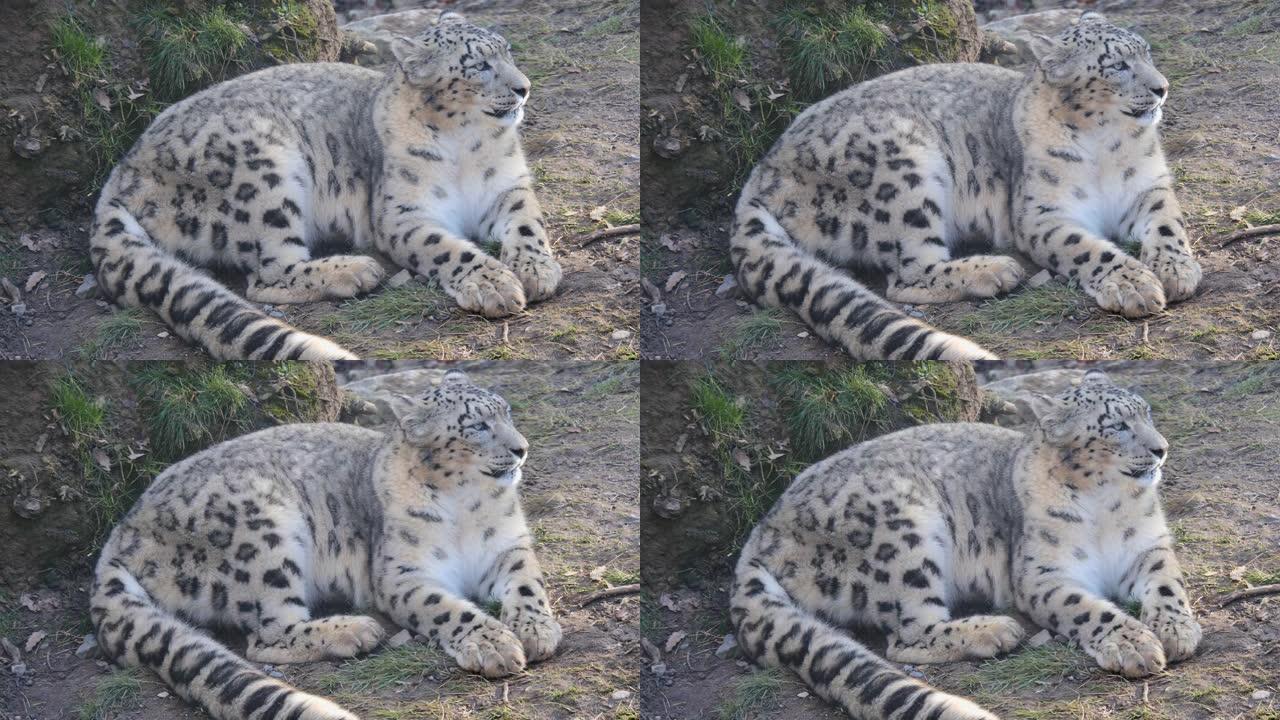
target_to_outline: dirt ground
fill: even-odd
[[[584,235],[595,230],[639,221],[638,98],[639,59],[638,4],[635,0],[498,0],[494,2],[442,3],[480,24],[496,27],[513,43],[517,63],[534,84],[522,132],[537,191],[564,276],[558,295],[515,316],[491,321],[460,310],[444,293],[415,282],[393,291],[385,287],[364,298],[340,302],[322,302],[270,308],[301,329],[331,337],[365,358],[496,359],[556,358],[622,360],[637,358],[638,325],[633,303],[626,298],[638,290],[638,243],[634,234],[587,243]],[[0,273],[21,288],[36,271],[48,274],[32,291],[24,292],[26,314],[21,319],[0,303],[0,359],[57,358],[76,353],[116,359],[192,358],[202,353],[172,335],[150,312],[133,311],[122,315],[101,301],[74,295],[89,267],[86,246],[89,215],[56,225],[26,230],[0,227]],[[243,291],[243,278],[222,278]]]
[[[634,594],[582,605],[584,598],[609,586],[639,582],[639,538],[636,471],[638,452],[638,366],[634,363],[489,363],[467,369],[474,381],[501,392],[512,405],[517,425],[532,445],[521,492],[553,603],[566,634],[557,656],[505,681],[488,681],[458,670],[441,652],[417,643],[394,650],[383,648],[362,659],[270,668],[301,688],[333,698],[363,718],[388,720],[592,718],[630,720],[637,717],[636,657],[640,603]],[[50,579],[45,587],[13,597],[0,596],[0,634],[21,647],[36,630],[49,634],[32,652],[23,651],[24,679],[16,678],[5,659],[0,677],[0,720],[185,720],[207,716],[172,696],[159,680],[147,672],[121,673],[99,660],[79,658],[74,654],[89,626],[86,594],[89,576]],[[244,648],[237,638],[225,638],[235,647]]]
[[[1024,646],[1003,659],[906,668],[944,690],[970,696],[1003,718],[1029,720],[1277,720],[1280,710],[1280,597],[1258,598],[1219,608],[1218,598],[1252,583],[1280,582],[1280,488],[1275,477],[1276,447],[1280,447],[1280,372],[1273,364],[1185,365],[1123,362],[1103,365],[1114,379],[1139,391],[1152,404],[1156,425],[1172,443],[1162,493],[1194,607],[1205,633],[1197,656],[1145,681],[1130,681],[1101,671],[1082,651],[1056,643],[1031,651]],[[793,720],[837,720],[848,716],[811,695],[795,676],[777,671],[756,671],[732,654],[719,658],[716,653],[730,627],[727,616],[727,573],[646,598],[643,635],[661,651],[664,674],[642,673],[642,715],[652,720],[687,719],[748,720],[775,718]],[[986,374],[999,376],[1021,372],[1006,365]],[[667,643],[676,632],[688,634],[669,649]],[[883,650],[883,641],[863,636],[870,646]]]
[[[1273,235],[1226,245],[1224,234],[1247,226],[1241,216],[1255,225],[1280,221],[1280,123],[1272,90],[1280,80],[1280,7],[1269,0],[1103,0],[1097,3],[1057,2],[1034,2],[1034,9],[1083,6],[1102,11],[1116,24],[1135,29],[1150,41],[1157,66],[1173,86],[1161,130],[1194,248],[1206,274],[1196,296],[1146,320],[1130,321],[1102,311],[1083,292],[1055,283],[1036,291],[1021,289],[1002,299],[916,307],[912,311],[943,330],[972,338],[1007,358],[1150,359],[1273,359],[1280,356],[1280,294],[1280,245]],[[664,316],[653,314],[650,299],[641,300],[642,357],[682,359],[717,353],[757,359],[839,358],[842,354],[816,337],[791,313],[773,312],[763,316],[733,293],[719,297],[715,292],[731,269],[726,251],[731,202],[722,211],[681,226],[648,226],[641,259],[644,276],[663,292]],[[664,287],[676,271],[688,274],[671,292]],[[875,288],[877,278],[863,278]]]

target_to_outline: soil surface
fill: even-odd
[[[365,358],[495,359],[556,358],[623,360],[637,357],[637,316],[628,295],[638,292],[638,243],[634,234],[587,243],[586,234],[605,227],[637,222],[639,206],[638,106],[639,56],[639,9],[636,0],[502,0],[443,4],[479,24],[497,28],[513,43],[516,62],[534,84],[522,133],[535,184],[564,277],[556,296],[509,318],[490,320],[462,311],[441,291],[412,282],[396,291],[384,286],[365,298],[339,302],[318,302],[269,309],[299,328],[332,338]],[[89,267],[86,230],[92,218],[84,217],[28,231],[0,227],[0,274],[22,289],[26,312],[21,318],[0,301],[0,359],[57,358],[80,352],[115,359],[193,358],[203,353],[176,337],[151,313],[135,311],[119,321],[114,306],[74,294]],[[46,274],[29,292],[24,287],[36,271]],[[243,291],[243,278],[223,277],[232,288]],[[399,271],[388,264],[389,276]]]
[[[1037,2],[1034,9],[1084,6],[1104,12],[1113,23],[1136,30],[1151,43],[1157,67],[1169,78],[1172,88],[1161,132],[1195,251],[1206,273],[1196,296],[1149,318],[1133,321],[1102,311],[1082,292],[1056,283],[1033,293],[1023,288],[1002,299],[923,306],[910,310],[941,329],[970,337],[1005,358],[1145,359],[1273,359],[1280,355],[1280,293],[1280,244],[1273,235],[1227,244],[1224,235],[1247,226],[1243,218],[1254,218],[1253,225],[1277,221],[1280,210],[1280,116],[1275,111],[1273,89],[1280,81],[1280,10],[1268,0],[1105,0],[1097,3]],[[651,296],[641,299],[642,358],[695,358],[717,353],[760,359],[841,357],[843,353],[813,336],[799,319],[784,311],[764,320],[751,317],[758,311],[733,293],[715,294],[731,269],[727,255],[727,229],[732,217],[730,204],[708,215],[690,210],[680,225],[646,227],[642,266],[645,277],[662,291],[663,315],[654,315]],[[670,291],[665,288],[676,272],[687,274]],[[869,286],[883,288],[883,279],[865,277]],[[751,335],[747,329],[763,324],[771,329]]]
[[[1151,403],[1157,426],[1172,446],[1161,493],[1204,639],[1196,656],[1146,680],[1130,681],[1102,671],[1080,650],[1054,642],[1033,652],[1024,646],[1001,659],[905,668],[942,689],[971,697],[1001,717],[1031,720],[1106,719],[1183,720],[1268,719],[1280,715],[1280,596],[1264,597],[1219,607],[1219,597],[1270,575],[1269,583],[1280,581],[1280,510],[1276,505],[1275,450],[1280,444],[1280,372],[1273,364],[1185,365],[1123,362],[1100,364],[1120,384],[1135,388]],[[848,716],[817,698],[790,673],[756,671],[732,653],[720,658],[716,653],[730,627],[727,616],[729,575],[698,578],[695,586],[674,588],[646,600],[644,637],[661,651],[662,675],[646,668],[641,679],[644,717],[653,719],[745,719],[840,720]],[[1028,369],[999,366],[987,369],[987,377],[1001,377]],[[882,639],[859,635],[871,647],[883,653]],[[1039,631],[1023,618],[1030,636]],[[686,633],[670,645],[674,633]]]
[[[610,586],[638,582],[639,544],[636,471],[638,452],[638,366],[634,363],[486,363],[466,368],[473,380],[502,394],[511,403],[516,424],[532,444],[521,493],[564,639],[555,657],[506,680],[488,681],[457,669],[439,650],[415,643],[395,650],[383,648],[359,660],[268,667],[302,689],[331,697],[363,718],[529,720],[536,718],[636,718],[639,600],[632,594],[582,605],[585,598]],[[153,674],[135,670],[135,688],[94,716],[93,702],[119,681],[120,674],[104,662],[74,655],[89,627],[86,590],[91,579],[86,575],[70,579],[52,579],[50,584],[15,597],[0,596],[0,635],[21,647],[35,631],[48,633],[31,652],[23,649],[24,677],[13,675],[8,658],[0,664],[0,720],[184,720],[208,717],[175,697]],[[234,648],[243,650],[241,638],[223,638]]]

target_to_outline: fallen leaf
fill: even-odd
[[[35,631],[30,635],[25,644],[25,650],[29,653],[34,651],[45,638],[48,633],[44,631]]]
[[[48,274],[44,271],[34,271],[28,278],[25,284],[25,290],[29,293],[33,291]]]
[[[1242,565],[1234,568],[1228,574],[1230,579],[1237,582],[1242,581],[1244,576],[1247,571],[1247,567]]]
[[[682,452],[687,442],[688,438],[688,433],[682,433],[677,439],[675,446],[675,452],[678,454]]]
[[[96,88],[93,92],[93,97],[96,103],[106,112],[110,112],[111,108],[111,102],[109,97],[105,91],[101,88]]]
[[[665,291],[669,293],[673,291],[688,274],[684,271],[676,271],[669,276],[665,284]]]
[[[127,95],[128,99],[132,101],[144,96],[144,93],[136,91],[130,88]]]
[[[748,454],[740,448],[736,448],[732,454],[735,463],[745,471],[749,472],[751,469],[751,463]]]
[[[24,593],[19,597],[19,602],[26,610],[33,612],[40,612],[41,607],[37,597],[29,593]]]
[[[594,208],[588,213],[589,218],[597,222],[602,220],[607,211],[607,207],[602,205]]]
[[[662,234],[659,239],[660,244],[670,251],[677,252],[678,248],[675,237],[671,234]]]
[[[48,439],[48,433],[42,433],[37,439],[34,449],[36,453],[41,453]]]
[[[679,606],[676,600],[669,594],[664,593],[659,596],[659,604],[666,609],[672,612],[679,612]]]
[[[95,448],[92,453],[93,460],[106,472],[111,471],[111,464],[110,459],[106,452],[100,448]]]
[[[773,461],[784,456],[784,453],[773,451],[775,450],[770,449],[767,456],[770,461]]]
[[[595,581],[599,581],[603,579],[603,574],[607,571],[607,567],[603,565],[596,567],[589,572],[589,578]]]
[[[739,88],[735,88],[732,93],[735,103],[745,111],[749,113],[751,110],[751,102],[745,91]]]
[[[687,633],[683,631],[675,631],[669,636],[664,645],[664,650],[668,653],[673,652],[677,646],[687,637]]]
[[[31,233],[25,233],[20,236],[19,241],[28,251],[37,251],[37,244],[36,239]]]
[[[771,101],[775,100],[784,96],[786,94],[782,92],[773,91],[771,88],[768,93],[767,98]]]
[[[35,93],[42,93],[48,78],[48,73],[42,73],[38,78],[35,85]]]
[[[1247,207],[1243,205],[1234,207],[1229,213],[1230,220],[1241,221],[1247,212]]]
[[[127,457],[131,461],[135,460],[144,456],[146,454],[141,452],[135,451],[130,447],[129,452]]]
[[[688,73],[682,73],[677,79],[676,83],[674,88],[676,93],[681,93],[683,90],[688,79]]]

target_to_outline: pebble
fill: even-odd
[[[26,314],[27,310],[27,305],[24,303],[15,303],[10,308],[12,313],[20,318]]]
[[[407,630],[401,630],[400,632],[394,635],[387,640],[387,644],[393,648],[398,648],[408,644],[412,641],[412,634]]]
[[[803,691],[797,694],[798,699],[799,698],[805,698],[809,697],[809,693],[807,691]]]
[[[1042,287],[1052,281],[1053,277],[1052,273],[1048,269],[1044,269],[1029,278],[1024,284],[1031,289]]]
[[[163,331],[159,333],[158,333],[156,337],[159,338],[165,338],[169,337],[170,333],[167,331]]]
[[[412,281],[413,277],[412,273],[408,269],[403,269],[389,278],[386,282],[387,285],[392,288],[398,288],[403,286]]]
[[[612,700],[616,701],[620,701],[628,699],[632,693],[627,690],[620,689],[613,692],[610,696]]]
[[[738,287],[737,281],[733,275],[725,275],[722,282],[715,292],[718,297],[725,297]]]
[[[650,308],[651,312],[656,316],[660,318],[666,314],[667,310],[667,305],[664,303],[654,303]]]
[[[277,309],[273,309],[268,312],[268,315],[272,317],[277,319],[286,317],[283,311]]]
[[[1268,699],[1273,693],[1267,690],[1260,689],[1253,692],[1250,696],[1252,700],[1259,701]]]
[[[659,676],[664,676],[667,672],[667,664],[659,662],[661,663],[655,663],[650,666],[650,670],[654,675]]]
[[[1259,341],[1268,339],[1273,334],[1270,330],[1260,329],[1252,332],[1250,336],[1253,340]]]
[[[101,309],[108,309],[110,306],[110,304],[104,300],[98,300],[94,303]]]
[[[1049,630],[1044,629],[1027,640],[1028,645],[1033,648],[1037,648],[1048,644],[1053,641],[1053,635]]]
[[[610,337],[612,340],[619,341],[625,340],[631,336],[631,331],[623,329],[614,330]]]
[[[803,331],[797,334],[798,339],[799,338],[805,338],[809,337],[810,333],[807,331]]]
[[[716,657],[726,658],[737,649],[738,645],[736,638],[733,634],[726,634],[723,639],[721,644],[715,652]]]
[[[75,292],[76,296],[82,298],[88,298],[96,294],[98,288],[98,284],[96,278],[93,274],[86,274],[81,284]]]
[[[76,657],[87,658],[97,653],[98,649],[98,645],[95,635],[91,633],[84,636],[81,644],[75,652]]]
[[[268,673],[271,677],[278,679],[284,679],[284,673],[278,670],[273,670]]]
[[[162,691],[155,696],[158,698],[168,698],[170,695],[170,693],[166,691]]]
[[[19,662],[11,665],[10,669],[12,674],[20,678],[25,676],[28,671],[28,666],[24,663]]]

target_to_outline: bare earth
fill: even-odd
[[[1159,363],[1124,363],[1105,368],[1116,381],[1139,390],[1153,406],[1156,425],[1172,443],[1162,495],[1204,639],[1196,656],[1146,680],[1130,681],[1102,671],[1081,651],[1056,642],[1035,651],[1022,647],[1001,659],[908,668],[946,691],[970,696],[1006,720],[1276,720],[1280,710],[1280,596],[1246,600],[1221,609],[1217,599],[1264,574],[1280,582],[1280,515],[1276,508],[1275,449],[1280,443],[1280,375],[1272,363],[1185,367]],[[661,677],[646,669],[641,678],[644,717],[654,720],[764,720],[842,720],[848,716],[810,694],[796,677],[787,673],[760,674],[732,655],[722,659],[714,653],[729,630],[726,592],[730,577],[704,578],[698,588],[673,589],[664,600],[679,609],[671,612],[660,595],[645,607],[644,636],[661,649],[675,631],[689,636],[661,659],[668,671]],[[875,637],[859,637],[882,653],[884,643]],[[762,684],[774,688],[744,703]],[[1023,620],[1031,635],[1039,631]]]
[[[924,306],[915,309],[939,328],[973,338],[1004,358],[1146,359],[1274,359],[1280,356],[1280,284],[1280,241],[1274,235],[1226,245],[1221,237],[1247,225],[1232,214],[1280,222],[1280,120],[1273,91],[1280,83],[1280,10],[1268,0],[1105,0],[1099,3],[1037,2],[1034,9],[1078,5],[1104,12],[1112,22],[1136,30],[1151,42],[1157,66],[1169,78],[1172,89],[1162,129],[1165,148],[1177,180],[1175,187],[1187,217],[1193,245],[1206,274],[1196,296],[1146,320],[1130,321],[1102,311],[1084,293],[1057,283],[1035,292],[1022,289],[1003,299]],[[756,335],[742,348],[743,327],[755,311],[733,294],[719,298],[714,292],[731,269],[727,257],[727,229],[731,216],[706,217],[698,229],[649,227],[643,250],[644,275],[664,292],[665,318],[647,309],[653,300],[641,301],[642,357],[680,359],[725,352],[749,359],[836,359],[843,355],[815,337],[791,313],[778,313],[777,329]],[[679,270],[688,275],[673,291],[664,291],[669,277]],[[1265,338],[1250,337],[1260,329],[1273,333]],[[676,251],[663,246],[665,236]],[[874,288],[878,279],[864,278]]]
[[[586,245],[582,236],[596,229],[637,222],[639,206],[638,110],[639,46],[637,0],[536,0],[444,3],[479,24],[496,27],[514,44],[516,61],[534,84],[522,135],[555,249],[565,275],[557,296],[506,319],[488,320],[459,310],[440,290],[413,283],[395,292],[383,287],[364,299],[279,307],[284,319],[305,330],[334,338],[364,358],[629,359],[637,357],[637,317],[626,296],[638,290],[638,243],[635,236],[616,237]],[[87,215],[55,226],[23,230],[0,227],[0,274],[22,287],[36,271],[48,274],[24,299],[28,312],[21,320],[0,302],[0,359],[42,359],[83,352],[113,359],[192,358],[202,353],[173,336],[157,337],[167,329],[149,313],[135,311],[134,330],[97,342],[114,310],[73,294],[88,270],[86,229],[91,219]],[[243,278],[222,278],[238,290],[243,290]],[[35,251],[20,243],[25,234]]]
[[[532,443],[522,495],[564,638],[556,656],[506,680],[490,681],[457,669],[442,652],[417,643],[395,650],[383,648],[362,659],[274,667],[286,680],[306,690],[333,698],[363,718],[389,720],[519,720],[585,718],[636,719],[636,655],[640,603],[634,594],[582,605],[584,599],[610,585],[638,582],[639,563],[638,481],[638,369],[635,363],[499,363],[467,371],[477,383],[496,389],[511,402],[516,424]],[[23,607],[19,598],[0,598],[0,633],[22,646],[35,630],[49,633],[34,652],[24,653],[25,679],[0,671],[0,720],[191,720],[208,717],[173,696],[153,674],[137,670],[138,688],[100,714],[83,716],[95,698],[118,677],[105,662],[78,658],[74,653],[88,627],[86,592],[89,576],[53,580],[33,594],[39,613]],[[225,640],[242,650],[243,641],[233,637]]]

